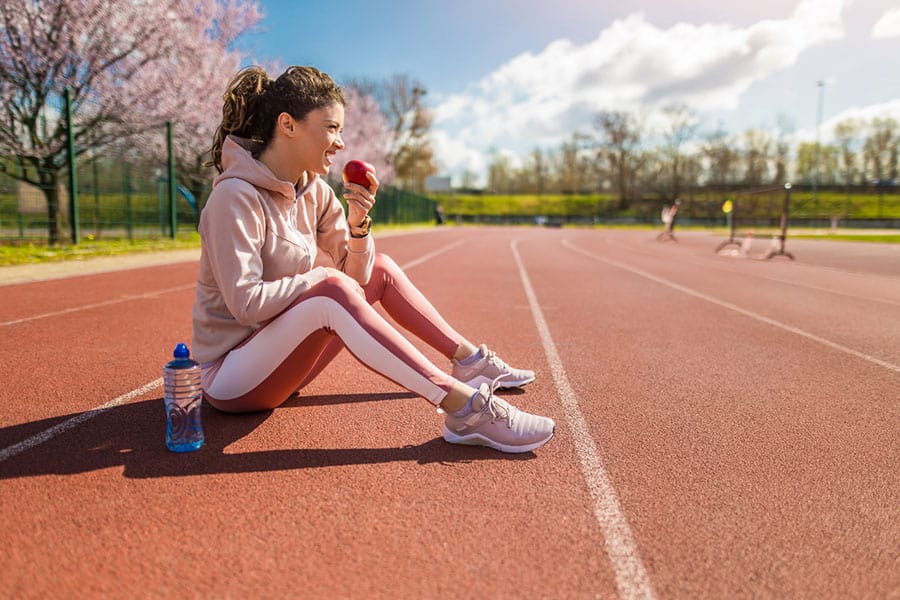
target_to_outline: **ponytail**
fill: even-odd
[[[208,164],[215,167],[220,174],[223,170],[221,160],[222,148],[226,137],[230,134],[260,142],[267,137],[264,132],[260,131],[260,126],[265,126],[264,119],[260,119],[259,101],[272,83],[264,69],[252,65],[240,71],[228,82],[223,98],[222,119],[215,133],[213,144],[211,149],[212,161]]]

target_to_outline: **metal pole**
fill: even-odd
[[[820,172],[820,127],[823,115],[824,93],[825,81],[819,80],[816,85],[819,89],[816,128],[815,162],[812,192],[815,208],[815,212],[818,213],[818,207],[817,190],[819,182]]]
[[[792,187],[790,183],[786,183],[784,186],[785,191],[783,209],[781,217],[780,240],[781,238],[782,249],[786,238],[788,218],[790,206],[790,199]]]
[[[93,195],[94,201],[92,214],[93,218],[94,234],[96,239],[99,239],[101,233],[100,228],[101,230],[99,215],[99,186],[98,179],[97,158],[95,153],[92,157],[91,167],[92,179]]]
[[[784,197],[783,210],[781,218],[781,225],[780,234],[777,238],[773,238],[773,244],[764,256],[765,259],[769,259],[775,256],[785,256],[794,261],[793,255],[785,249],[787,230],[787,226],[789,218],[791,189],[792,187],[790,183],[785,183],[784,186],[785,193]]]
[[[126,160],[122,165],[123,187],[125,198],[125,224],[128,242],[133,242],[133,226],[132,203],[132,193],[131,186],[129,165]]]
[[[80,225],[79,220],[77,174],[76,170],[74,136],[73,132],[72,105],[72,92],[70,87],[66,87],[64,94],[65,113],[67,134],[68,189],[69,197],[69,205],[71,236],[73,244],[78,244],[80,237]]]
[[[168,120],[166,124],[167,134],[168,170],[168,190],[170,214],[170,235],[172,239],[176,239],[177,227],[176,192],[175,170],[173,144],[172,122]]]

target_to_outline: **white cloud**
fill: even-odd
[[[882,39],[896,37],[900,37],[900,8],[894,8],[885,12],[872,28],[871,33],[871,37],[877,39]]]
[[[614,22],[593,41],[579,46],[568,40],[556,40],[539,53],[520,54],[462,93],[448,97],[435,109],[436,147],[439,159],[450,172],[460,172],[464,167],[479,173],[485,171],[487,149],[510,150],[522,155],[535,147],[557,146],[577,130],[588,131],[594,114],[603,110],[653,111],[673,102],[685,103],[695,110],[735,110],[742,95],[752,84],[794,64],[804,50],[844,36],[842,17],[844,0],[804,0],[787,19],[761,21],[745,28],[727,24],[679,24],[660,30],[639,13]]]
[[[846,109],[834,115],[823,122],[820,129],[820,141],[824,144],[834,143],[835,138],[835,128],[839,123],[850,120],[865,124],[869,124],[876,119],[892,118],[900,122],[900,99],[894,99],[886,102],[864,106],[854,106]],[[814,128],[808,128],[796,132],[792,139],[796,142],[813,142],[816,138],[816,132]]]
[[[440,129],[432,131],[431,141],[439,162],[438,166],[442,174],[452,170],[459,174],[467,170],[477,174],[483,169],[483,157],[479,151],[467,145],[456,136],[449,135],[447,131]],[[459,184],[458,180],[453,184]]]

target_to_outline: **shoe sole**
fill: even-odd
[[[520,388],[535,381],[536,377],[519,380],[501,380],[499,381],[496,389],[502,390],[505,389],[509,389]],[[482,384],[486,384],[489,386],[493,383],[492,379],[483,376],[479,376],[471,380],[461,382],[477,390]]]
[[[551,440],[555,432],[555,427],[548,437],[539,441],[527,445],[517,446],[513,446],[502,444],[476,433],[461,436],[454,433],[444,425],[443,432],[444,440],[451,444],[488,447],[506,453],[523,453],[532,451],[542,446]]]

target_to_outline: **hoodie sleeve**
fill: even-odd
[[[327,278],[327,271],[319,266],[307,272],[270,281],[263,281],[263,262],[260,251],[266,236],[266,220],[258,191],[249,183],[232,178],[216,186],[201,215],[199,228],[210,269],[216,285],[230,313],[241,325],[254,325],[268,320],[278,315],[305,291],[315,284]]]
[[[319,179],[319,187],[316,191],[317,195],[317,226],[316,237],[318,250],[327,255],[336,268],[344,272],[362,285],[366,285],[371,277],[375,254],[375,248],[371,233],[363,238],[354,238],[350,236],[349,227],[345,216],[344,209],[331,187]]]

